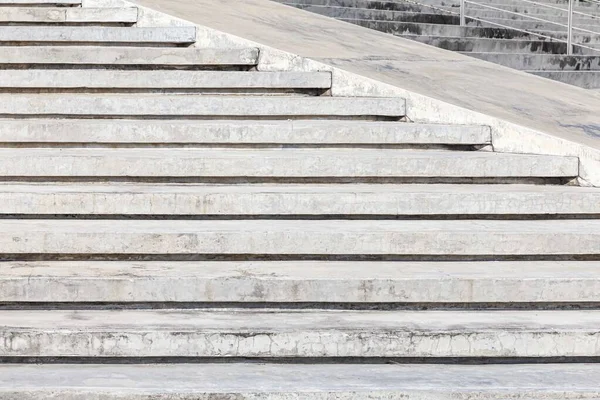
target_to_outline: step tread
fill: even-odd
[[[94,95],[90,94],[0,94],[0,115],[33,115],[98,116],[190,116],[266,116],[270,117],[293,116],[370,116],[401,117],[405,115],[405,100],[401,98],[369,97],[362,98],[321,96],[317,97],[279,96],[208,96],[200,94],[147,94],[143,95],[119,94]]]
[[[185,27],[93,27],[70,26],[66,27],[30,26],[25,27],[19,26],[10,26],[8,27],[0,27],[0,42],[48,42],[107,43],[148,43],[190,44],[196,41],[196,30],[195,26]]]
[[[200,254],[319,255],[433,255],[456,256],[483,255],[551,255],[600,254],[600,220],[514,220],[510,221],[496,220],[371,220],[365,221],[343,220],[174,220],[166,222],[161,220],[28,220],[0,219],[0,239],[3,244],[3,252],[7,254]]]
[[[600,214],[600,189],[563,186],[517,185],[435,185],[345,184],[341,185],[297,184],[212,185],[208,184],[185,185],[131,184],[0,184],[0,214],[12,214],[159,215],[381,215],[463,215]]]
[[[193,309],[177,310],[0,310],[0,355],[42,357],[150,357],[379,357],[528,357],[600,356],[600,311],[448,311],[381,311],[246,309]]]
[[[0,22],[57,23],[99,23],[103,22],[108,23],[137,23],[138,9],[135,7],[107,8],[95,8],[63,7],[58,8],[50,7],[0,7]]]
[[[273,88],[306,88],[327,89],[331,88],[331,72],[268,72],[224,71],[176,71],[172,70],[154,71],[124,71],[89,69],[77,70],[73,69],[65,70],[54,70],[50,69],[38,70],[0,70],[0,88],[105,88],[109,89],[162,88]]]
[[[43,119],[28,120],[0,119],[0,142],[93,143],[259,143],[336,144],[420,144],[481,145],[491,143],[491,130],[488,126],[408,123],[367,121],[340,121],[312,120],[260,121],[254,120],[188,121],[98,120],[83,120],[71,119],[67,121]]]
[[[600,396],[597,383],[600,379],[600,364],[488,365],[359,365],[345,364],[321,365],[244,363],[240,364],[116,365],[0,365],[0,392],[22,399],[42,398],[46,395],[85,398],[91,392],[106,394],[106,399],[148,399],[156,397],[167,400],[190,399],[194,396],[219,397],[228,392],[240,399],[261,398],[267,391],[269,400],[283,400],[298,396],[310,400],[322,399],[325,392],[328,399],[343,399],[372,396],[379,399],[384,393],[386,398],[415,400],[429,398],[449,400],[458,396],[466,398],[485,392],[485,398],[542,398],[550,400],[561,400],[567,398],[592,398]]]
[[[52,262],[4,262],[1,281],[0,302],[245,302],[310,302],[323,303],[334,302],[369,303],[373,302],[466,303],[600,302],[600,262],[596,261],[444,262],[262,261],[145,262],[123,261],[56,261]]]
[[[213,148],[7,148],[0,150],[0,176],[90,176],[205,177],[396,177],[576,177],[578,173],[578,158],[572,157],[486,152],[347,148],[263,148],[259,149]]]
[[[114,47],[104,47],[100,53],[96,46],[16,46],[8,51],[0,51],[0,64],[43,64],[52,65],[61,64],[84,65],[141,65],[174,66],[215,65],[240,65],[249,66],[258,64],[258,48],[224,49],[208,48]]]

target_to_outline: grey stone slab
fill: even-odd
[[[171,70],[149,71],[122,71],[95,69],[23,69],[11,70],[5,69],[0,71],[0,88],[8,89],[31,88],[66,89],[213,89],[329,89],[331,85],[331,72],[274,72],[220,71],[196,71],[192,70],[182,71]]]
[[[83,302],[154,302],[161,303],[180,302],[337,303],[529,303],[583,303],[600,301],[600,263],[596,261],[582,262],[539,261],[535,262],[370,262],[324,261],[245,261],[237,262],[211,261],[197,262],[56,261],[52,262],[3,262],[0,278],[0,302],[78,303]]]
[[[62,149],[44,148],[0,149],[0,177],[186,177],[190,178],[211,177],[279,177],[283,178],[372,177],[441,177],[448,178],[475,177],[488,178],[523,177],[559,177],[572,178],[578,176],[578,159],[573,157],[548,156],[478,152],[466,152],[349,148],[272,148],[250,149],[210,148],[144,148],[140,149],[120,148],[66,148]]]
[[[55,7],[0,7],[0,23],[105,23],[136,23],[138,11],[136,7],[119,8],[89,8],[67,7],[53,8]]]
[[[61,357],[552,357],[587,357],[600,356],[600,311],[375,311],[299,310],[191,309],[187,310],[16,310],[0,311],[0,356]]]
[[[597,383],[600,379],[600,369],[597,364],[487,365],[317,365],[253,364],[123,365],[26,365],[8,364],[0,365],[0,400],[36,400],[54,395],[66,400],[88,400],[92,396],[104,400],[150,400],[158,397],[165,400],[206,400],[218,398],[224,400],[294,400],[300,398],[310,400],[455,400],[458,396],[475,400],[518,398],[541,400],[563,400],[567,399],[594,400],[600,396]]]
[[[364,221],[356,220],[175,220],[171,221],[151,220],[7,220],[0,220],[0,242],[3,254],[81,254],[116,255],[121,254],[188,255],[211,254],[235,255],[244,254],[267,255],[409,255],[457,256],[490,255],[502,256],[517,255],[600,255],[600,220],[515,220],[511,221],[493,220],[411,220],[405,221],[375,220]]]
[[[600,214],[600,189],[556,186],[498,185],[434,185],[344,184],[340,185],[324,184],[284,184],[222,185],[200,184],[193,185],[121,184],[116,183],[104,184],[0,184],[0,214],[53,215],[250,215],[288,216],[293,215],[344,215],[348,216],[391,215],[431,216],[436,215],[463,215],[482,216],[545,215],[578,214],[595,215]]]
[[[250,120],[208,121],[108,120],[72,120],[32,119],[22,120],[0,119],[0,142],[9,143],[104,143],[211,144],[270,144],[349,144],[370,144],[469,145],[485,145],[491,143],[491,131],[487,126],[430,124],[365,121],[328,121],[310,120],[264,121]]]
[[[259,52],[257,48],[229,49],[202,48],[136,47],[103,47],[101,52],[94,46],[16,46],[7,51],[0,51],[0,65],[26,64],[37,65],[95,65],[126,66],[133,65],[158,67],[165,66],[252,66],[257,64]]]
[[[138,95],[124,94],[105,95],[83,94],[74,95],[54,94],[0,94],[0,116],[26,115],[47,116],[95,116],[102,117],[147,116],[161,116],[182,117],[186,116],[207,117],[268,117],[277,118],[294,116],[298,117],[319,116],[366,116],[401,117],[405,115],[405,100],[401,98],[353,98],[349,97],[247,96],[212,96],[188,94],[182,95],[173,94],[169,95],[159,94]]]
[[[0,30],[0,43],[8,44],[15,43],[82,43],[142,44],[146,45],[159,44],[191,44],[195,42],[195,27],[161,27],[143,28],[121,27],[88,27],[78,26],[58,27],[38,26],[34,27],[14,26],[2,26]]]
[[[552,71],[556,70],[567,71],[575,71],[600,70],[600,56],[586,56],[578,55],[570,56],[564,55],[520,53],[511,54],[505,53],[486,53],[468,52],[463,54],[484,60],[521,70],[545,70]]]
[[[559,81],[587,89],[595,89],[600,88],[600,71],[526,71],[542,77]]]

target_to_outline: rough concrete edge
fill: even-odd
[[[137,26],[195,26],[197,42],[192,47],[232,48],[247,47],[256,47],[260,49],[259,70],[266,71],[272,70],[307,71],[330,71],[332,75],[332,86],[331,95],[336,96],[361,96],[402,97],[406,99],[407,117],[415,122],[488,125],[491,129],[493,150],[501,152],[544,154],[563,156],[574,156],[579,158],[579,174],[578,183],[583,186],[600,186],[600,150],[575,142],[557,137],[551,134],[518,125],[498,118],[483,114],[408,90],[385,83],[310,59],[197,24],[124,0],[83,0],[83,7],[106,7],[135,6],[139,7],[139,16]]]

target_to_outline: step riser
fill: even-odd
[[[497,193],[489,195],[465,194],[388,193],[375,191],[371,193],[344,191],[329,194],[315,193],[268,193],[220,192],[216,190],[206,190],[202,193],[136,193],[133,188],[130,193],[66,193],[42,194],[34,192],[16,193],[0,193],[0,215],[40,215],[117,216],[121,215],[152,216],[193,216],[199,218],[213,216],[265,216],[286,218],[306,216],[385,217],[395,218],[403,216],[462,216],[508,218],[546,215],[553,218],[562,215],[600,215],[600,199],[598,195],[571,194],[508,195]]]
[[[592,220],[551,222],[545,221],[486,221],[487,230],[477,231],[482,222],[414,221],[308,221],[205,221],[135,221],[135,231],[127,230],[126,225],[113,221],[71,221],[59,220],[37,221],[2,220],[1,224],[0,241],[4,254],[30,254],[153,255],[294,255],[298,256],[331,255],[359,256],[363,255],[434,256],[438,257],[455,256],[477,256],[600,255],[600,222]]]
[[[195,42],[195,27],[149,28],[135,28],[123,27],[119,28],[105,27],[20,27],[0,27],[0,43],[6,45],[17,44],[21,45],[33,43],[51,45],[59,44],[66,45],[101,44],[146,46],[147,45],[163,45],[167,46],[182,45],[188,45]]]
[[[439,303],[489,304],[493,303],[534,308],[540,303],[575,303],[583,305],[600,302],[600,275],[598,262],[496,262],[491,270],[485,263],[462,263],[308,262],[151,262],[112,262],[3,263],[5,272],[0,278],[0,302],[15,303],[68,303],[137,303],[170,304],[175,302],[206,303],[224,302],[229,303],[281,303],[285,306],[293,306],[297,303],[312,303],[314,307],[323,307],[325,303],[351,303],[355,304],[382,303],[426,304]]]
[[[377,117],[397,119],[405,115],[405,99],[396,98],[344,98],[322,97],[309,99],[277,97],[228,97],[222,96],[216,97],[184,95],[178,96],[105,96],[17,95],[6,95],[6,101],[0,94],[0,116],[46,116],[115,118],[122,117],[181,117],[212,118],[235,117],[239,118],[250,117],[263,117],[277,119],[292,117]]]
[[[157,69],[167,67],[225,68],[238,67],[250,68],[258,64],[259,50],[251,48],[238,50],[199,48],[150,48],[104,47],[100,53],[96,47],[57,46],[47,47],[36,47],[18,46],[6,51],[0,52],[0,66],[37,66],[52,65],[53,69],[59,66],[102,66],[115,68],[120,67],[144,67]]]
[[[258,72],[252,73],[242,72],[198,71],[118,71],[96,70],[45,70],[0,70],[0,90],[7,91],[21,92],[25,90],[45,89],[58,91],[63,90],[76,90],[83,91],[96,90],[109,91],[150,90],[154,89],[207,91],[212,90],[227,92],[259,91],[267,93],[271,90],[317,90],[324,91],[331,88],[331,74],[326,72],[321,73],[287,72]]]
[[[586,89],[593,89],[600,88],[600,71],[589,71],[581,72],[571,71],[567,72],[553,71],[532,71],[531,73],[542,77],[559,81]]]
[[[248,144],[346,145],[445,145],[465,146],[472,145],[485,146],[491,143],[490,128],[482,126],[418,124],[406,124],[378,122],[364,122],[284,121],[261,122],[257,121],[228,121],[220,122],[190,121],[183,122],[135,121],[122,120],[114,121],[91,121],[71,120],[67,122],[47,120],[43,121],[31,120],[0,120],[0,143],[9,144],[54,144],[69,143],[114,145],[119,144],[227,144],[235,145]]]
[[[103,8],[63,8],[0,8],[0,25],[13,24],[59,24],[63,25],[74,24],[93,24],[97,25],[108,24],[125,24],[130,25],[136,23],[138,12],[137,8],[123,8],[119,9]]]

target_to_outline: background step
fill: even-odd
[[[387,117],[397,119],[405,115],[405,100],[401,98],[312,97],[254,96],[247,97],[241,96],[171,95],[97,95],[85,94],[77,95],[51,94],[0,94],[0,115],[44,115],[77,117],[84,116],[115,117],[123,116],[218,117],[271,117],[269,118],[318,116],[359,117]]]
[[[600,311],[389,311],[243,310],[203,309],[199,310],[6,310],[0,311],[0,356],[9,357],[281,357],[577,357],[600,356]]]
[[[401,37],[453,51],[470,52],[521,52],[544,53],[564,53],[566,49],[566,44],[562,42],[557,42],[538,40],[498,39],[483,38],[475,37],[464,38],[460,37],[426,36],[413,35],[401,35]],[[586,54],[593,50],[577,48],[573,50],[580,54]]]
[[[164,66],[184,66],[188,67],[197,66],[257,66],[259,52],[257,48],[235,49],[192,48],[144,47],[103,47],[101,52],[94,46],[16,46],[0,51],[0,65],[87,65],[110,66],[150,66],[154,68]]]
[[[600,70],[600,55],[596,56],[591,56],[578,55],[568,56],[564,54],[542,54],[520,53],[509,54],[507,53],[484,53],[468,52],[464,54],[484,60],[521,70],[547,70],[551,71],[555,70],[572,71]]]
[[[349,178],[355,177],[456,178],[552,177],[559,178],[577,177],[578,173],[578,159],[574,157],[551,156],[482,152],[464,152],[404,150],[391,149],[297,148],[230,149],[224,148],[146,148],[142,149],[86,148],[66,148],[58,150],[51,148],[10,148],[0,150],[0,177],[185,177],[189,178],[232,177],[326,178],[330,177]]]
[[[138,9],[134,7],[112,8],[89,8],[67,7],[55,8],[45,7],[41,8],[29,7],[0,7],[0,23],[81,23],[132,24],[137,22]]]
[[[355,217],[382,216],[457,216],[513,218],[517,216],[533,217],[538,216],[554,217],[562,215],[587,215],[591,217],[600,215],[600,189],[567,186],[517,185],[429,185],[349,184],[336,185],[328,184],[252,184],[222,185],[200,184],[193,185],[123,184],[118,183],[104,184],[0,184],[0,214],[9,215],[172,215],[203,216],[246,215],[278,217],[310,215]]]
[[[535,220],[531,221],[465,220],[461,221],[443,220],[411,220],[405,221],[373,220],[364,221],[342,220],[269,220],[135,220],[22,220],[0,219],[0,240],[3,244],[2,253],[9,255],[135,255],[260,255],[392,255],[441,257],[502,256],[600,255],[600,220]]]
[[[535,308],[536,303],[596,303],[600,301],[600,262],[551,261],[491,262],[379,262],[319,261],[245,261],[235,262],[215,261],[181,262],[56,261],[52,262],[3,262],[0,278],[0,302],[81,303],[103,302],[128,303],[218,302],[233,303],[329,303],[480,303],[525,304]]]
[[[0,89],[26,89],[30,88],[65,89],[177,89],[325,89],[331,88],[331,72],[258,72],[236,71],[178,71],[174,70],[150,71],[126,71],[87,69],[76,70],[72,69],[30,69],[8,70],[0,70]]]
[[[98,393],[105,400],[148,400],[158,398],[166,400],[190,400],[199,398],[222,397],[225,392],[240,400],[264,397],[266,391],[270,400],[297,398],[309,400],[332,399],[380,398],[416,400],[423,399],[478,398],[481,392],[488,399],[516,398],[562,400],[569,398],[592,399],[600,396],[597,383],[600,379],[600,364],[494,365],[368,365],[340,365],[266,364],[227,364],[134,365],[22,365],[8,364],[0,365],[0,399],[7,400],[11,399],[30,400],[55,396],[62,398],[89,398],[90,393]]]
[[[542,77],[559,81],[586,89],[593,89],[600,88],[600,70],[598,71],[525,71]]]
[[[49,119],[23,120],[0,119],[0,143],[99,143],[116,144],[120,143],[191,144],[227,143],[236,144],[315,144],[328,145],[350,144],[431,145],[487,145],[491,143],[491,132],[488,126],[406,123],[375,121],[334,121],[304,120],[268,121],[246,120],[212,121],[107,120],[53,120]]]
[[[58,6],[68,7],[75,6],[81,6],[82,0],[0,0],[0,7],[7,7],[5,6],[14,7],[41,6],[51,6],[49,7]]]
[[[121,27],[83,27],[79,26],[57,27],[6,26],[0,28],[0,43],[4,44],[23,43],[39,43],[43,44],[64,43],[83,44],[87,43],[134,44],[148,45],[161,44],[173,45],[192,44],[196,41],[195,27],[159,27],[143,28]]]

